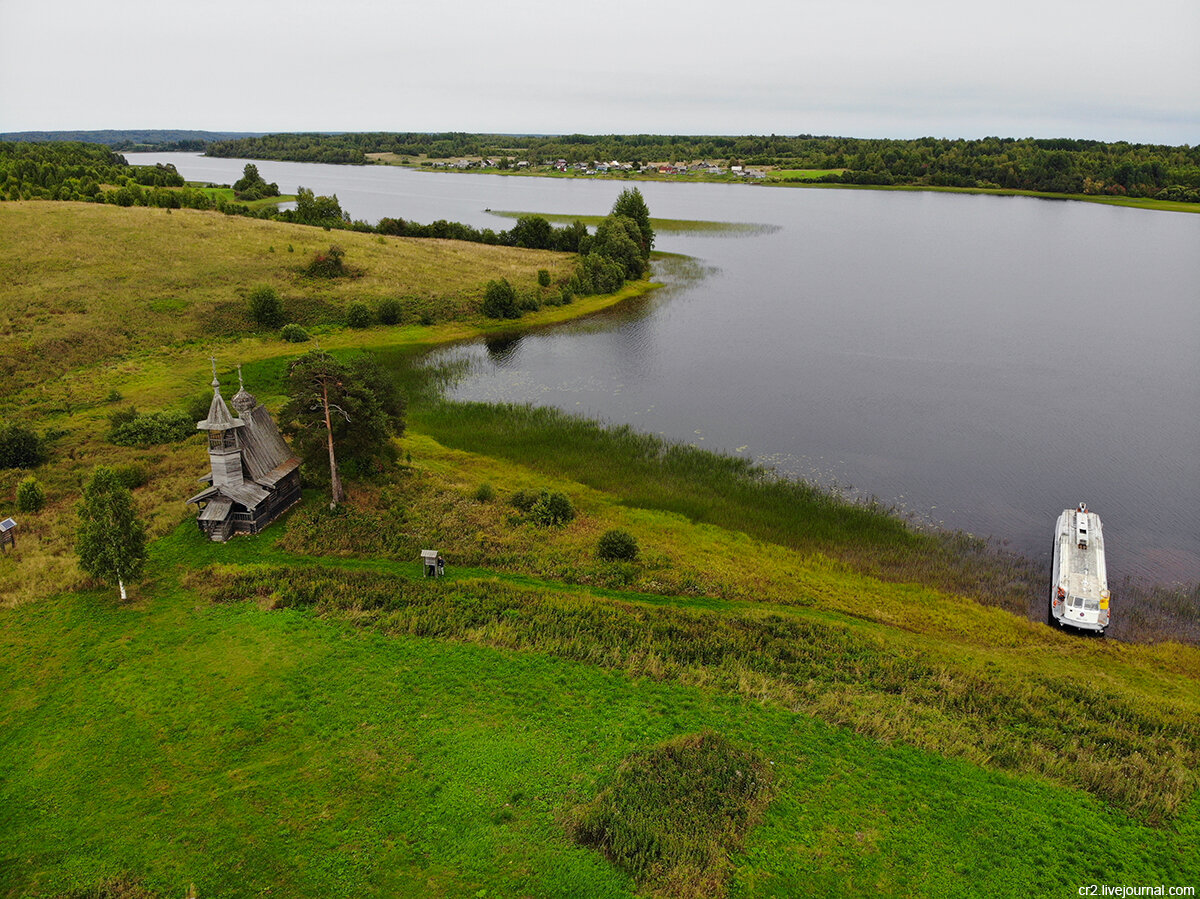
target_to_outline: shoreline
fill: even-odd
[[[568,172],[516,171],[493,168],[460,170],[447,168],[435,170],[418,166],[374,160],[363,164],[367,166],[385,166],[408,169],[425,174],[455,174],[496,175],[508,177],[524,177],[645,182],[671,184],[711,183],[773,188],[801,188],[898,191],[970,194],[1001,196],[1016,196],[1056,201],[1077,201],[1153,211],[1200,214],[1200,204],[1166,200],[1080,194],[1063,194],[1004,188],[958,187],[926,185],[880,185],[838,184],[775,179],[751,179],[699,174],[695,175],[597,174],[587,175]]]

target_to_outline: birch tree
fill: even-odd
[[[125,584],[136,582],[141,578],[147,555],[146,548],[147,538],[146,525],[137,517],[131,492],[122,485],[111,467],[99,466],[85,490],[79,509],[79,523],[76,539],[76,546],[80,567],[89,575],[110,584],[117,583],[122,601],[126,599]]]

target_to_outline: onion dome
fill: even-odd
[[[254,395],[250,393],[246,390],[242,378],[241,367],[239,364],[238,368],[239,386],[239,390],[230,401],[240,417],[244,413],[255,408],[258,404],[257,400]]]

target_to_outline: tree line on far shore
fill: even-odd
[[[276,134],[211,143],[205,153],[212,156],[356,164],[369,163],[368,153],[390,153],[402,158],[508,157],[523,160],[535,167],[557,162],[615,161],[639,166],[652,162],[735,160],[746,165],[785,169],[838,170],[814,179],[834,183],[1016,189],[1041,192],[1145,197],[1200,202],[1200,146],[1172,146],[1088,140],[990,137],[970,140],[926,137],[912,140],[872,139],[811,135],[777,136],[584,135],[534,136],[452,133],[376,133]]]

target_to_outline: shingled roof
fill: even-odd
[[[221,396],[214,363],[213,396],[208,417],[197,424],[197,428],[207,430],[223,430],[238,429],[237,443],[244,482],[239,485],[224,483],[209,487],[189,499],[188,503],[207,501],[218,502],[223,498],[234,501],[252,511],[269,496],[280,480],[300,466],[300,462],[284,440],[269,413],[241,383],[241,374],[239,365],[240,388],[232,401],[238,415],[232,415]],[[211,480],[211,474],[202,480]]]

